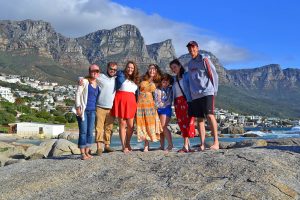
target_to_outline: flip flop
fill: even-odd
[[[179,153],[188,153],[189,151],[187,149],[183,148],[177,151]]]

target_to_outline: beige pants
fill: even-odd
[[[110,109],[108,109],[97,107],[96,110],[96,134],[95,141],[97,142],[101,142],[105,144],[110,144],[113,126],[114,118],[110,113]]]

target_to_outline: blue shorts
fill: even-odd
[[[171,118],[172,114],[172,110],[171,106],[171,105],[164,108],[158,108],[157,112],[158,112],[159,115],[165,115],[170,118]]]

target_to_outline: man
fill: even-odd
[[[191,40],[186,46],[192,58],[187,65],[189,73],[188,72],[189,82],[189,86],[192,98],[191,107],[189,115],[198,118],[198,124],[201,141],[199,150],[205,150],[205,123],[204,119],[206,118],[210,125],[211,132],[214,138],[214,142],[210,149],[215,150],[219,149],[218,135],[217,130],[217,123],[214,114],[214,97],[216,96],[218,88],[218,76],[214,65],[210,60],[208,56],[202,55],[199,54],[199,48],[197,42]]]
[[[96,116],[96,138],[95,138],[97,145],[97,155],[101,155],[103,150],[102,149],[102,143],[104,143],[104,152],[109,153],[115,151],[110,146],[112,131],[113,127],[114,117],[110,113],[111,108],[112,108],[115,95],[115,81],[117,69],[117,63],[113,62],[109,62],[107,65],[107,71],[106,75],[101,73],[98,79],[97,78],[97,83],[101,91],[97,101]]]
[[[109,153],[115,151],[110,146],[112,131],[113,127],[114,117],[110,113],[111,108],[112,108],[115,95],[115,81],[117,69],[117,63],[113,62],[109,62],[107,65],[107,70],[106,74],[101,73],[97,80],[97,84],[100,89],[100,93],[97,100],[96,109],[96,134],[95,139],[97,146],[97,155],[101,155],[103,151],[102,143],[104,143],[104,152]],[[79,81],[79,85],[83,84],[84,79]],[[93,64],[93,65],[98,66]]]

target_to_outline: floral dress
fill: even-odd
[[[163,130],[155,107],[155,103],[153,97],[153,92],[155,91],[156,87],[154,83],[152,82],[146,81],[142,81],[140,84],[140,93],[138,97],[137,110],[136,117],[137,133],[137,137],[138,141],[142,141],[146,140],[155,142],[159,140],[160,136],[160,133],[164,131]]]

